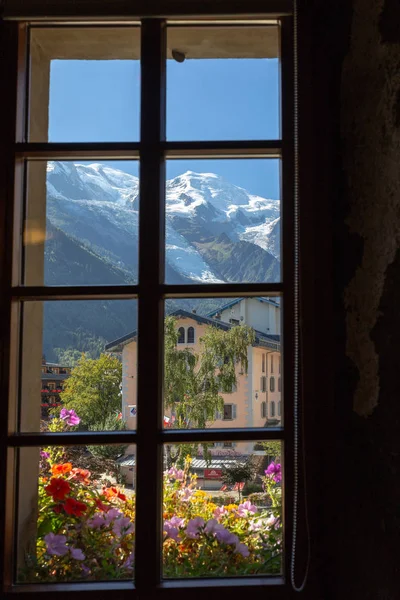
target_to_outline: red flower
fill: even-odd
[[[62,509],[62,505],[60,504],[59,504],[55,506],[54,505],[53,510],[56,514],[60,514]]]
[[[100,499],[96,499],[95,502],[98,509],[104,512],[109,512],[107,511],[111,508],[110,507],[105,505]]]
[[[87,505],[74,499],[69,497],[66,501],[64,505],[64,509],[67,514],[72,515],[79,517],[81,517],[83,514],[87,509]]]
[[[45,487],[45,492],[46,490],[47,495],[52,496],[54,500],[64,500],[66,496],[69,492],[71,488],[68,482],[60,478],[56,478],[52,477],[49,485]]]
[[[72,471],[72,475],[71,479],[74,479],[79,481],[85,484],[89,484],[89,478],[91,474],[89,470],[78,468],[73,468]]]
[[[110,498],[116,497],[124,501],[126,501],[126,495],[120,492],[118,488],[114,487],[109,487],[111,488],[103,488],[103,493],[106,497],[108,499],[112,499]]]

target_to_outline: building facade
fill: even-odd
[[[255,332],[255,343],[247,348],[248,369],[246,374],[238,364],[236,370],[237,384],[232,393],[221,393],[224,403],[223,411],[217,414],[215,421],[209,424],[209,428],[246,428],[279,426],[282,418],[282,390],[280,332],[280,304],[272,300],[265,298],[247,298],[236,300],[205,317],[192,312],[178,310],[171,314],[176,318],[176,327],[178,331],[178,348],[186,348],[201,356],[202,349],[201,339],[209,327],[216,327],[226,331],[240,324],[251,326]],[[134,331],[106,345],[106,351],[122,354],[122,413],[129,429],[135,429],[137,412],[136,391],[137,353],[136,332]],[[254,452],[255,442],[226,443],[214,444],[215,462],[218,455],[218,467],[210,464],[199,477],[205,481],[203,488],[219,488],[221,484],[219,477],[224,455],[230,464],[232,460],[232,453],[240,459]],[[128,483],[132,483],[133,471],[134,446],[130,446],[127,451],[127,455],[120,463],[127,478]],[[164,417],[166,426],[170,426],[174,415],[166,408]],[[207,473],[211,479],[207,483]]]
[[[69,376],[71,372],[71,367],[56,363],[47,362],[44,356],[42,359],[41,372],[41,419],[48,419],[50,409],[60,406],[62,404],[60,394],[64,388],[64,382]]]

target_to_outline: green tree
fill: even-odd
[[[246,483],[250,481],[255,477],[256,471],[255,465],[253,463],[251,457],[243,463],[239,463],[232,465],[228,467],[223,467],[222,472],[222,481],[227,485],[233,486],[231,485]],[[241,498],[240,484],[238,488],[239,502]]]
[[[177,345],[178,335],[175,317],[166,317],[165,322],[165,349],[164,404],[175,417],[173,428],[206,428],[214,422],[219,411],[223,411],[224,402],[221,393],[231,393],[237,383],[236,368],[240,363],[244,372],[247,372],[248,365],[247,352],[248,346],[254,342],[255,337],[254,330],[247,326],[237,326],[227,330],[210,326],[200,340],[202,350],[199,355],[189,348],[180,349]],[[193,454],[199,445],[167,447],[167,464],[178,462],[188,453]],[[208,458],[207,446],[204,446],[205,457]]]
[[[64,390],[61,394],[61,400],[66,408],[75,410],[81,419],[83,427],[90,428],[97,425],[100,429],[105,429],[108,419],[117,412],[121,411],[122,403],[121,389],[122,377],[122,365],[119,359],[114,356],[102,353],[98,359],[89,359],[83,354],[73,369],[69,378],[65,380]]]
[[[266,453],[267,458],[269,462],[273,461],[274,462],[279,462],[280,464],[281,458],[281,441],[264,441],[259,443],[261,447]]]
[[[55,348],[54,351],[57,357],[57,361],[64,366],[71,367],[75,367],[83,353],[76,349],[70,348],[63,349],[61,348]]]
[[[128,446],[119,444],[106,445],[101,445],[87,446],[92,455],[101,458],[117,460],[120,456],[124,454]],[[121,413],[108,416],[104,423],[97,423],[89,427],[90,431],[122,431],[126,430],[126,422],[121,417]]]

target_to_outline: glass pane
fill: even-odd
[[[164,447],[163,574],[165,578],[210,577],[265,575],[278,575],[282,573],[282,491],[281,442],[247,442],[210,443],[204,446],[183,444]]]
[[[193,26],[189,27],[169,27],[167,35],[168,52],[167,71],[167,137],[171,140],[227,140],[278,139],[280,135],[279,116],[279,30],[277,26]]]
[[[24,227],[24,285],[93,285],[110,284],[117,285],[137,282],[138,256],[138,234],[139,188],[138,171],[139,165],[137,161],[113,161],[98,163],[63,161],[30,161],[28,166],[26,213]]]
[[[168,300],[165,305],[164,376],[164,427],[179,429],[278,427],[282,425],[281,376],[280,372],[281,356],[281,331],[282,305],[280,297],[226,298]]]
[[[17,580],[22,583],[81,581],[128,580],[134,576],[135,503],[134,481],[135,461],[131,461],[127,478],[122,471],[118,458],[124,448],[117,445],[96,446],[24,448],[19,450],[19,497],[17,531]],[[76,429],[75,425],[69,425],[64,421],[54,420],[51,425],[52,432]]]
[[[46,430],[55,417],[68,420],[69,411],[73,410],[79,416],[79,430],[116,430],[136,428],[136,344],[137,302],[133,300],[114,300],[90,301],[67,301],[25,302],[22,307],[22,336],[20,402],[20,430],[34,432]]]
[[[167,162],[166,207],[166,282],[171,283],[277,282],[281,280],[280,252],[280,204],[279,161],[271,159],[232,159],[228,160],[171,160]]]
[[[136,27],[103,27],[35,27],[31,29],[30,52],[30,105],[29,142],[88,142],[135,141],[139,140],[140,94],[140,29]]]

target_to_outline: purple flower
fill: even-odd
[[[248,548],[245,544],[241,543],[237,543],[236,547],[235,552],[240,554],[244,557],[248,557],[250,553]]]
[[[106,524],[110,524],[111,522],[124,516],[122,512],[117,509],[113,508],[107,512],[104,518],[105,518],[105,520]]]
[[[48,460],[50,458],[50,454],[48,452],[44,451],[40,451],[40,455],[43,459]]]
[[[62,535],[56,535],[52,533],[48,533],[44,538],[46,545],[46,550],[48,554],[52,555],[63,556],[68,553],[68,548],[66,545],[66,536]]]
[[[225,506],[220,506],[222,507],[217,507],[214,511],[214,517],[215,519],[219,519],[221,516],[228,513],[227,508],[226,510]]]
[[[85,555],[84,555],[82,550],[77,548],[71,548],[70,551],[72,558],[74,558],[76,560],[85,560]]]
[[[125,561],[122,565],[122,569],[123,568],[131,570],[133,567],[134,557],[134,553],[132,550],[132,552]]]
[[[267,469],[265,471],[265,475],[276,483],[277,483],[281,482],[282,478],[281,465],[282,464],[278,463],[271,462]]]
[[[237,514],[242,517],[245,517],[251,514],[253,514],[257,512],[257,508],[254,504],[253,506],[250,501],[246,501],[238,506]]]
[[[113,532],[120,537],[121,537],[128,534],[133,532],[134,530],[134,525],[128,517],[123,517],[115,520],[113,527]]]
[[[178,470],[174,467],[172,467],[168,470],[168,474],[170,478],[178,480],[184,480],[184,471],[182,470]]]
[[[95,513],[92,518],[87,521],[87,525],[91,528],[101,528],[102,526],[107,524],[104,516],[103,513]]]
[[[198,537],[200,530],[204,525],[204,519],[200,517],[195,517],[189,521],[186,530],[186,535],[190,538],[194,539]]]
[[[91,572],[90,570],[86,565],[82,564],[81,567],[82,570],[85,575],[89,575]]]
[[[239,541],[238,537],[234,534],[229,531],[222,526],[220,526],[221,528],[216,531],[215,536],[218,541],[222,543],[229,544],[237,544]]]
[[[179,534],[179,527],[182,527],[185,519],[175,516],[168,520],[164,521],[164,530],[169,538],[173,539],[178,542]]]
[[[60,413],[60,418],[65,421],[67,425],[72,426],[78,425],[80,423],[80,419],[76,413],[73,409],[69,410],[65,408],[63,408]]]

